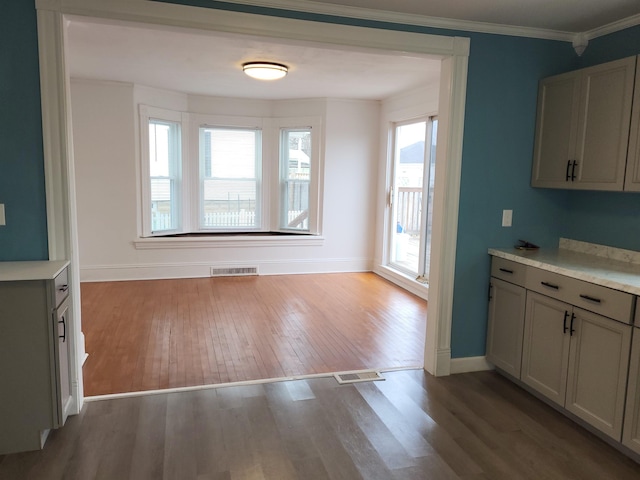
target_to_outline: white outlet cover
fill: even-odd
[[[511,227],[512,225],[512,218],[513,210],[503,210],[502,221],[502,226],[505,227]]]

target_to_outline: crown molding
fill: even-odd
[[[468,21],[401,13],[390,11],[330,4],[323,3],[310,0],[222,0],[222,3],[237,4],[307,13],[336,16],[398,24],[472,32],[524,37],[572,42],[576,33],[560,31]]]
[[[635,26],[640,25],[640,14],[638,14],[633,16],[596,28],[578,35],[582,35],[588,40],[590,40]]]

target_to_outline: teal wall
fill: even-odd
[[[592,42],[582,59],[577,57],[568,43],[423,28],[241,6],[205,0],[175,0],[171,2],[329,22],[436,34],[466,36],[471,39],[463,152],[458,244],[453,312],[452,357],[484,355],[487,302],[486,295],[489,272],[488,247],[509,246],[521,237],[545,246],[555,246],[560,236],[571,236],[623,246],[640,248],[640,234],[628,239],[631,214],[637,210],[639,195],[604,194],[533,189],[529,186],[535,119],[537,83],[540,78],[572,69],[623,52],[620,56],[627,56],[629,39],[639,44],[636,28]],[[7,205],[8,226],[0,228],[0,260],[46,259],[47,245],[41,125],[39,99],[35,12],[32,1],[20,1],[4,5],[0,25],[0,38],[3,46],[0,52],[0,137],[2,148],[0,159],[0,202]],[[503,228],[499,225],[503,208],[514,209],[513,228]],[[594,233],[591,225],[607,225],[607,233]],[[613,215],[614,228],[608,229]]]
[[[23,1],[4,2],[0,19],[0,203],[5,203],[6,215],[6,226],[0,226],[0,261],[19,260],[40,260],[48,258],[43,159],[36,19],[35,2]]]
[[[584,192],[570,192],[568,196],[568,208],[570,213],[566,220],[564,236],[585,241],[635,250],[640,250],[640,193]],[[584,67],[634,55],[640,54],[640,26],[595,39],[590,42],[581,59],[580,67]]]

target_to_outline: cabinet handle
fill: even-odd
[[[574,160],[572,164],[571,181],[574,181],[576,178],[575,173],[575,169],[578,163]]]
[[[544,286],[551,288],[555,290],[559,290],[560,287],[557,285],[553,284],[543,281],[540,283]]]
[[[507,269],[503,268],[499,268],[500,271],[505,273],[512,274],[515,272],[512,270]]]
[[[59,289],[58,290],[62,292],[64,292],[68,291],[69,288],[68,285],[64,284],[66,285],[61,285]]]
[[[588,295],[580,294],[579,296],[584,299],[595,303],[601,303],[601,299],[596,298]]]
[[[63,327],[63,334],[60,336],[58,337],[62,339],[63,343],[66,342],[66,321],[64,316],[61,316],[62,320],[58,321],[58,324],[62,323]]]
[[[492,288],[493,286],[490,282],[488,292],[488,300],[491,301],[492,299]]]
[[[566,176],[565,181],[569,181],[570,177],[569,171],[571,166],[571,160],[568,160],[566,170]]]
[[[564,318],[563,323],[563,334],[567,334],[566,333],[568,329],[567,326],[567,319],[569,315],[569,312],[565,310]]]
[[[576,332],[575,331],[573,327],[575,318],[575,313],[572,312],[571,316],[570,327],[570,336],[574,336],[572,335]]]

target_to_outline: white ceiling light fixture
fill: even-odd
[[[288,72],[288,68],[286,65],[270,62],[249,62],[242,65],[244,73],[253,78],[261,80],[275,80],[283,78]]]

